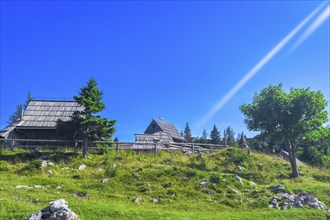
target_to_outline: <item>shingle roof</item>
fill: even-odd
[[[57,101],[33,100],[29,102],[29,103],[26,109],[23,114],[22,123],[17,128],[27,127],[50,128],[55,128],[57,119],[60,119],[64,121],[68,121],[75,111],[80,111],[84,108],[74,101]]]
[[[184,139],[180,134],[173,124],[172,124],[161,119],[160,120],[154,119],[152,120],[154,121],[150,123],[156,122],[155,123],[160,127],[160,129],[171,137],[175,139],[182,140],[184,141]]]

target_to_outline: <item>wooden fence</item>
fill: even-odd
[[[150,143],[128,142],[97,141],[88,141],[88,151],[113,150],[117,152],[126,150],[143,151],[180,151],[189,153],[193,154],[196,152],[206,152],[215,151],[220,149],[224,147],[223,145],[219,145],[198,143],[176,143],[172,142],[168,143]],[[76,152],[82,149],[83,144],[83,140],[58,140],[36,139],[0,139],[0,145],[2,149],[4,147],[9,149],[20,148],[29,149],[38,151],[47,149],[48,150],[73,150]]]

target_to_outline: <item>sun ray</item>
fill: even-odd
[[[304,19],[291,31],[271,50],[238,82],[232,89],[213,106],[210,111],[205,114],[198,122],[197,124],[193,126],[193,131],[198,131],[202,129],[204,125],[212,119],[226,104],[252,77],[266,64],[293,38],[327,3],[328,2],[323,2],[315,9]]]

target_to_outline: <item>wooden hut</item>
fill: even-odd
[[[136,136],[135,140],[136,144],[132,148],[149,149],[154,148],[155,143],[156,144],[158,149],[159,148],[163,148],[171,143],[182,143],[186,142],[185,140],[180,134],[173,124],[167,122],[162,119],[157,120],[153,118],[151,122],[145,131],[144,134],[138,134],[134,135]]]
[[[0,138],[5,139],[48,139],[46,140],[55,139],[62,139],[57,135],[56,128],[56,123],[58,119],[65,121],[70,120],[74,112],[83,110],[83,107],[74,101],[50,100],[31,100],[22,115],[20,120],[8,126],[0,132]]]

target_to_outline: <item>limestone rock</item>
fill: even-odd
[[[57,200],[50,202],[50,206],[43,209],[25,218],[24,220],[78,220],[78,216],[72,211],[68,208],[68,203],[63,199],[59,199],[61,200]]]
[[[86,169],[86,165],[83,164],[79,166],[78,170],[81,171]]]
[[[279,193],[280,192],[284,193],[286,191],[285,186],[276,185],[278,186],[273,185],[268,188],[270,189],[275,193]]]
[[[240,194],[238,191],[233,188],[229,186],[227,186],[228,189],[237,194]]]
[[[152,201],[154,203],[158,203],[159,201],[159,199],[153,198]]]
[[[40,163],[40,168],[43,168],[48,166],[47,161],[46,160],[42,160],[41,165]]]
[[[134,199],[131,201],[138,203],[138,202],[142,202],[143,201],[142,198],[138,198],[140,197]]]
[[[241,184],[243,184],[243,182],[241,178],[242,177],[240,177],[236,174],[235,173],[235,177],[237,181]]]
[[[243,167],[238,165],[237,168],[241,171],[245,170],[247,169]]]
[[[102,183],[109,183],[110,181],[110,180],[106,178],[102,180]]]

